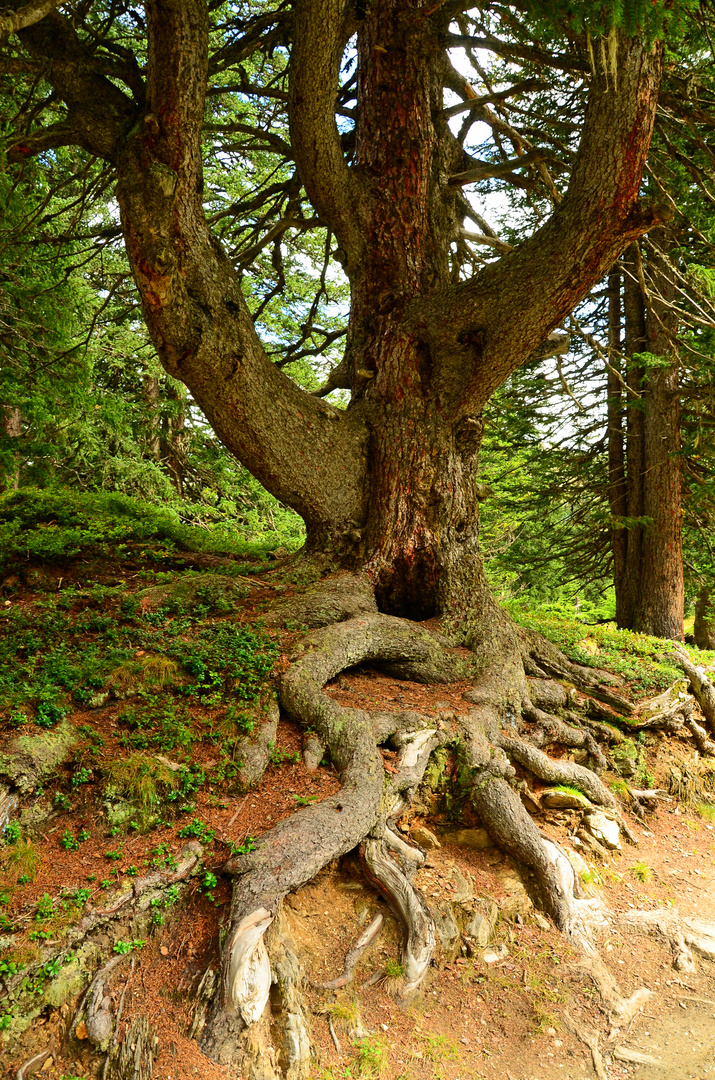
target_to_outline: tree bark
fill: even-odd
[[[715,613],[711,597],[711,589],[703,584],[699,592],[695,610],[694,635],[695,644],[702,649],[715,649]]]
[[[628,513],[628,506],[623,421],[624,417],[622,376],[620,372],[621,332],[621,267],[615,266],[609,271],[608,288],[609,367],[607,378],[608,457],[609,479],[609,504],[612,522],[611,537],[614,582],[616,582],[616,625],[622,625],[625,616],[623,591],[619,584],[625,579],[627,562],[628,536],[624,521]]]
[[[632,392],[628,410],[625,516],[628,520],[625,562],[613,558],[618,626],[681,641],[683,637],[684,587],[682,553],[682,477],[680,457],[680,410],[678,364],[675,342],[677,320],[672,303],[676,292],[664,249],[668,235],[660,229],[651,235],[652,245],[647,267],[653,287],[646,293],[640,252],[633,245],[625,261],[625,299],[626,353],[629,358],[628,385]]]

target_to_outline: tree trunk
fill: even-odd
[[[22,413],[20,407],[6,406],[2,408],[2,426],[4,435],[10,439],[19,439],[22,433]],[[18,490],[20,483],[20,454],[16,451],[12,451],[12,465],[4,480],[6,490]]]
[[[711,589],[704,584],[699,592],[695,610],[694,635],[695,644],[702,649],[715,649],[715,612],[711,597]]]
[[[662,247],[668,239],[660,230],[650,236],[653,244],[647,266],[653,288],[646,293],[640,253],[633,244],[624,260],[624,298],[626,353],[629,359],[628,384],[630,391],[626,442],[627,478],[622,514],[627,520],[625,561],[617,559],[614,547],[614,577],[618,626],[658,636],[682,641],[684,596],[682,545],[679,376],[675,341],[677,318],[672,307],[676,289]]]
[[[644,513],[649,522],[643,535],[641,589],[635,617],[635,629],[661,637],[683,640],[684,590],[682,547],[682,468],[680,454],[680,424],[679,363],[677,349],[678,316],[674,309],[676,291],[673,273],[667,262],[668,236],[664,229],[649,237],[656,246],[648,260],[653,287],[647,317],[647,350],[655,360],[648,371],[644,430],[645,458]]]
[[[616,585],[616,624],[622,626],[626,617],[624,590],[620,587],[625,578],[627,565],[628,537],[624,521],[628,514],[628,497],[626,481],[623,418],[623,383],[620,371],[621,333],[621,269],[615,265],[609,273],[608,286],[609,366],[607,378],[608,457],[609,477],[609,506],[612,520],[611,537],[614,581]]]

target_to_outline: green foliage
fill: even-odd
[[[572,618],[532,609],[512,602],[508,607],[515,620],[526,628],[536,630],[558,646],[573,661],[582,665],[602,668],[623,676],[631,686],[631,692],[641,696],[665,689],[682,676],[680,668],[667,657],[668,644],[661,639],[626,630],[618,630],[610,624],[585,626]]]
[[[4,835],[4,839],[7,844],[14,844],[21,839],[21,828],[18,822],[10,822],[5,826]]]
[[[204,843],[209,843],[213,838],[215,834],[215,830],[209,829],[199,818],[194,818],[191,823],[181,828],[178,833],[179,838],[194,838]]]
[[[93,553],[123,555],[131,551],[139,552],[148,544],[162,544],[165,552],[180,550],[227,554],[253,554],[263,552],[269,545],[259,546],[247,542],[237,531],[221,527],[197,527],[184,523],[178,511],[168,506],[157,506],[133,497],[116,493],[87,493],[53,489],[45,490],[27,488],[0,495],[0,565],[28,557],[48,561],[55,561]]]
[[[112,950],[115,954],[126,955],[135,949],[139,949],[143,948],[147,941],[141,939],[127,940],[123,940],[119,939],[114,945]]]
[[[537,21],[555,29],[568,28],[572,33],[586,31],[595,36],[607,36],[612,30],[621,29],[630,36],[641,35],[650,43],[682,28],[685,17],[689,12],[696,12],[700,5],[698,0],[577,0],[527,0],[527,10]]]

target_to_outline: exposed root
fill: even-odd
[[[598,1034],[584,1025],[576,1022],[567,1011],[563,1011],[562,1018],[568,1030],[587,1046],[591,1053],[594,1070],[599,1080],[609,1080],[603,1058],[600,1052]]]
[[[370,838],[361,850],[368,879],[378,887],[398,914],[407,930],[402,950],[402,962],[405,978],[404,992],[409,994],[417,988],[425,976],[435,948],[434,921],[419,895],[388,854],[382,842]]]
[[[263,935],[274,919],[265,908],[261,907],[244,918],[227,941],[226,952],[229,958],[228,968],[225,974],[225,1009],[230,1014],[238,1014],[247,1026],[256,1022],[261,1017],[269,996],[271,981],[270,961],[263,939]]]
[[[700,753],[715,756],[715,742],[708,737],[706,730],[691,717],[686,720],[686,725],[691,732]]]
[[[263,836],[255,851],[228,861],[225,868],[236,876],[229,931],[215,1003],[204,1029],[202,1044],[207,1053],[221,1061],[229,1060],[237,1053],[245,1025],[254,1023],[262,1000],[265,1006],[270,985],[270,963],[261,953],[262,937],[285,894],[306,884],[329,862],[355,847],[375,829],[381,838],[387,824],[411,798],[439,736],[434,727],[427,728],[427,719],[412,713],[397,715],[344,708],[322,692],[325,684],[344,669],[367,660],[418,662],[445,670],[453,663],[450,656],[429,632],[404,620],[376,615],[354,619],[314,632],[304,643],[281,685],[281,702],[288,713],[315,732],[339,772],[342,788],[337,794],[301,810]],[[399,750],[396,775],[385,790],[383,762],[377,744],[392,735]],[[420,923],[410,957],[411,982],[417,979],[423,950],[419,943],[426,933]],[[409,883],[395,862],[385,855],[395,870],[389,881],[395,896]],[[247,999],[240,987],[256,983],[260,971],[262,991]],[[418,906],[407,903],[404,910],[419,922]]]
[[[715,735],[715,688],[706,675],[703,669],[694,665],[684,648],[675,646],[672,651],[680,666],[689,679],[692,692],[701,709],[711,734]]]
[[[49,1045],[40,1052],[25,1062],[17,1071],[15,1075],[15,1080],[27,1080],[28,1077],[39,1071],[50,1057],[53,1059],[53,1063],[58,1059],[53,1036]]]
[[[384,920],[382,914],[378,913],[366,929],[359,935],[346,956],[342,974],[335,979],[320,983],[311,983],[315,988],[327,990],[336,990],[347,985],[352,981],[357,963],[365,950],[377,936],[382,926]]]

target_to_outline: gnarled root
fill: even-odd
[[[202,1046],[211,1057],[223,1062],[251,1059],[264,1076],[303,1077],[310,1058],[308,1024],[298,1005],[301,976],[282,935],[274,933],[283,897],[307,883],[333,859],[359,846],[366,875],[387,898],[406,928],[402,954],[406,993],[416,990],[426,974],[436,945],[434,917],[411,882],[424,856],[396,832],[396,821],[412,801],[433,749],[449,737],[432,718],[415,713],[370,712],[341,706],[322,689],[341,671],[367,661],[414,679],[445,681],[464,678],[466,667],[433,633],[405,620],[368,612],[313,632],[301,642],[279,690],[282,709],[312,732],[339,772],[341,791],[297,812],[264,835],[253,852],[230,859],[225,868],[235,876],[229,931],[214,999],[202,1033]],[[592,731],[578,723],[568,723],[533,706],[525,673],[564,676],[626,715],[633,707],[610,688],[606,674],[572,666],[554,647],[523,646],[515,631],[512,652],[499,658],[498,667],[484,666],[469,699],[476,708],[456,720],[461,754],[472,771],[471,802],[496,844],[533,870],[538,894],[555,923],[585,952],[595,956],[591,929],[605,920],[600,902],[584,896],[572,864],[560,846],[540,833],[514,788],[514,762],[541,780],[575,786],[626,829],[615,799],[593,770],[569,761],[554,761],[539,746],[557,742],[586,749],[599,769],[606,761]],[[541,682],[535,697],[553,709],[573,702],[573,692],[559,691],[558,684]],[[322,987],[345,986],[366,943],[360,938],[349,953],[343,974]],[[266,1018],[265,1004],[277,992],[283,1014],[283,1035],[276,1039],[276,998],[271,1026]],[[389,740],[399,754],[386,777],[379,746]],[[536,723],[537,731],[520,730],[523,717]]]
[[[229,860],[225,868],[236,876],[231,909],[231,925],[222,962],[217,995],[203,1032],[202,1047],[220,1062],[232,1060],[246,1042],[242,1034],[259,1016],[268,998],[271,976],[263,936],[285,895],[307,883],[332,860],[354,848],[376,829],[380,840],[389,822],[410,798],[421,778],[438,735],[426,718],[413,713],[374,713],[340,706],[322,691],[326,683],[341,671],[366,660],[415,663],[447,673],[451,656],[429,632],[404,620],[370,614],[319,630],[303,642],[303,650],[282,680],[281,702],[285,710],[301,723],[312,728],[338,770],[342,786],[337,794],[297,812],[263,836],[254,852]],[[400,733],[397,770],[386,790],[379,743]],[[389,882],[394,895],[412,889],[395,861],[384,855],[395,868]],[[416,982],[424,951],[415,943],[411,982]],[[403,906],[408,918],[417,925],[419,904]],[[408,941],[422,939],[429,931],[408,932]]]

